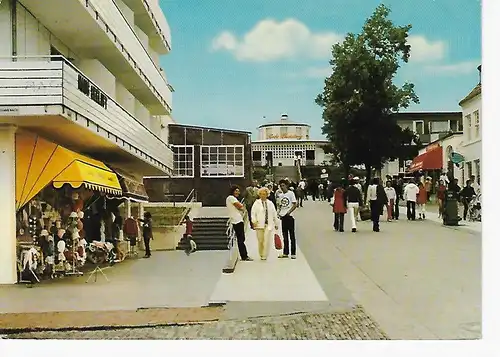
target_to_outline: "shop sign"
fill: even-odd
[[[100,90],[100,89],[90,82],[90,80],[85,77],[81,74],[78,74],[78,87],[79,91],[83,93],[90,98],[96,103],[107,110],[107,99],[108,101],[107,95]]]
[[[268,135],[267,139],[295,139],[299,140],[303,138],[302,137],[301,135],[293,134],[287,134],[279,135],[271,134],[269,135]]]
[[[18,114],[19,112],[19,107],[12,107],[6,106],[8,107],[0,107],[0,114],[5,115],[9,115]]]

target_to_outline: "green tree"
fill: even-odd
[[[332,47],[332,58],[330,62],[332,73],[325,81],[323,92],[317,96],[316,103],[323,108],[323,131],[332,145],[334,154],[347,170],[353,165],[365,164],[367,182],[371,179],[372,169],[380,169],[387,160],[399,157],[400,149],[403,142],[407,141],[409,133],[402,130],[391,115],[409,106],[411,102],[418,103],[418,98],[414,91],[414,84],[406,83],[400,87],[394,84],[394,79],[401,64],[408,62],[410,55],[410,46],[407,39],[411,25],[397,26],[389,19],[390,9],[382,4],[377,7],[371,17],[367,19],[360,34],[349,33],[342,43],[336,44]]]

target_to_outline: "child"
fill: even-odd
[[[417,209],[419,217],[420,220],[425,219],[425,215],[426,209],[425,211],[427,200],[428,202],[427,192],[422,182],[419,182],[418,187],[419,189],[417,197]]]
[[[346,202],[345,191],[341,185],[334,190],[333,198],[333,202],[332,207],[333,205],[334,219],[334,230],[340,232],[344,232],[344,218],[346,211],[347,213]]]
[[[190,256],[190,254],[195,252],[197,248],[196,242],[192,239],[193,223],[192,219],[191,221],[189,215],[186,215],[185,219],[182,223],[186,224],[186,229],[184,234],[184,238],[188,241],[189,245],[188,246],[185,250],[186,255]]]

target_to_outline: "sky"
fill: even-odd
[[[172,39],[172,51],[160,59],[169,82],[175,89],[173,96],[173,119],[179,123],[249,131],[255,133],[259,125],[277,120],[286,112],[291,120],[310,124],[312,139],[322,139],[322,109],[313,102],[323,88],[325,79],[330,73],[331,46],[350,32],[359,33],[366,19],[382,1],[392,9],[390,18],[397,25],[412,24],[408,40],[412,47],[410,61],[400,69],[396,79],[398,84],[408,80],[415,84],[415,90],[420,99],[420,104],[411,106],[407,111],[461,111],[458,103],[478,82],[477,66],[481,63],[481,6],[479,0],[221,0],[159,0],[171,29]]]

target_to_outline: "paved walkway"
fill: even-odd
[[[339,289],[330,289],[336,276],[355,299],[381,326],[391,339],[446,339],[481,338],[481,235],[470,231],[449,229],[428,221],[413,221],[381,222],[381,233],[372,232],[370,222],[361,222],[357,233],[336,233],[331,227],[331,209],[326,202],[309,202],[297,213],[299,240],[301,248],[324,290],[329,292],[329,300],[345,299],[345,293],[339,294]]]

